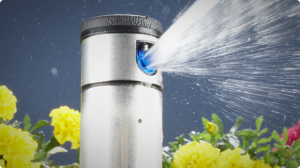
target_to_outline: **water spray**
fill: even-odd
[[[141,59],[149,49],[155,44],[162,33],[162,27],[159,22],[147,16],[127,15],[108,15],[92,18],[85,21],[81,26],[81,77],[82,97],[81,112],[80,167],[85,168],[103,167],[104,168],[157,168],[162,167],[162,143],[163,139],[162,126],[162,72],[158,69],[153,69],[146,68],[148,62]]]

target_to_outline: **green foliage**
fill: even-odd
[[[269,129],[265,128],[262,130],[261,129],[260,131],[263,120],[263,116],[259,116],[261,117],[258,117],[255,123],[256,123],[256,130],[246,129],[239,131],[236,132],[235,135],[240,138],[243,139],[243,144],[242,146],[245,151],[250,155],[251,159],[255,159],[257,158],[257,154],[261,152],[265,152],[271,149],[269,145],[263,145],[262,147],[262,144],[270,142],[272,139],[272,137],[266,138],[260,138],[262,139],[258,138],[265,133],[269,131],[267,130]],[[250,146],[249,144],[250,142]]]
[[[32,125],[28,114],[26,114],[24,118],[24,131],[28,131],[30,129],[31,125]]]
[[[190,133],[190,138],[194,141],[205,141],[211,143],[213,146],[218,148],[222,151],[229,149],[233,149],[237,147],[241,147],[245,150],[244,154],[248,153],[252,160],[260,159],[256,157],[258,153],[264,153],[263,157],[264,161],[272,166],[272,167],[277,165],[283,167],[294,168],[298,168],[300,164],[300,139],[294,142],[291,147],[285,145],[288,139],[287,128],[283,127],[283,138],[281,139],[278,133],[275,131],[272,132],[270,137],[260,137],[270,131],[266,128],[261,129],[262,124],[263,120],[263,116],[258,117],[255,123],[256,127],[255,130],[249,129],[238,130],[242,123],[242,117],[237,118],[235,124],[231,128],[227,134],[224,134],[223,125],[221,120],[216,114],[212,114],[212,122],[219,127],[219,134],[215,135],[209,134],[206,130],[206,124],[210,121],[202,116],[202,122],[205,130],[201,133],[195,132]],[[163,168],[172,168],[173,155],[177,150],[187,142],[189,142],[189,140],[184,139],[184,135],[179,136],[181,137],[177,137],[177,142],[170,143],[172,151],[164,151],[163,160]],[[271,146],[269,144],[273,139],[277,142],[273,145],[278,150],[271,150]]]
[[[285,145],[281,140],[279,134],[275,131],[273,131],[272,133],[272,137],[275,138],[273,139],[283,146]]]
[[[288,128],[284,127],[283,132],[283,141],[282,141],[284,145],[287,143],[288,137],[287,129]]]
[[[222,138],[223,134],[223,125],[221,120],[216,114],[212,114],[212,120],[213,118],[212,122],[217,125],[219,130],[219,134],[220,134]]]
[[[30,133],[37,129],[48,125],[49,123],[50,125],[50,122],[46,120],[39,120],[31,130],[29,131]]]
[[[239,128],[242,123],[242,117],[238,117],[236,121],[236,124],[231,128],[229,132],[232,133],[233,133]]]
[[[258,117],[258,119],[256,121],[256,132],[257,134],[260,130],[261,125],[263,121],[263,116],[262,116]]]
[[[203,127],[205,131],[206,129],[206,124],[210,121],[206,119],[207,118],[202,117],[202,122],[204,127]]]
[[[211,136],[207,131],[203,131],[205,132],[193,134],[191,132],[190,137],[193,141],[195,141],[199,142],[201,140],[208,142],[210,142],[211,138]]]

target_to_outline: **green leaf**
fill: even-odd
[[[268,138],[262,138],[258,140],[258,144],[267,143],[271,141],[272,140],[272,136]]]
[[[206,124],[209,122],[206,118],[202,117],[202,122],[204,126],[205,131],[206,129]]]
[[[240,138],[244,138],[251,139],[256,137],[257,135],[254,130],[248,129],[243,129],[245,130],[235,132],[235,135]]]
[[[300,150],[296,150],[298,151],[294,151],[293,156],[294,154],[294,158],[295,157],[300,157],[300,152]],[[300,160],[300,158],[299,158],[299,162]]]
[[[46,120],[39,120],[31,130],[29,131],[30,133],[37,129],[41,127],[46,126],[49,124],[50,124],[50,122]]]
[[[168,168],[171,164],[167,158],[167,157],[163,155],[163,163],[165,168]]]
[[[287,129],[285,126],[283,129],[283,144],[286,145],[288,138],[288,134]]]
[[[162,151],[165,153],[170,157],[174,157],[173,156],[170,152],[166,151]]]
[[[206,131],[204,131],[204,132],[200,134],[200,140],[203,140],[209,142],[211,138],[211,135]]]
[[[251,144],[251,148],[256,149],[257,147],[257,143],[253,142]]]
[[[43,147],[47,146],[50,142],[50,141],[46,142],[42,144]]]
[[[272,132],[272,138],[273,136],[274,140],[281,144],[282,146],[286,145],[281,141],[279,134],[275,131]]]
[[[249,139],[248,138],[244,138],[243,141],[243,149],[245,150],[249,142]]]
[[[183,133],[180,137],[176,137],[177,140],[178,138],[178,145],[182,146],[184,143],[184,137],[185,137]]]
[[[28,114],[26,114],[24,118],[24,131],[28,131],[30,128],[32,124],[31,125],[30,119]]]
[[[223,125],[221,120],[216,114],[212,114],[213,123],[214,123],[218,126],[219,132],[219,133],[221,136],[222,138],[223,134]]]
[[[215,136],[212,136],[210,140],[210,143],[213,145],[215,141]]]
[[[171,145],[173,153],[174,151],[175,153],[178,149],[178,143],[176,142],[170,142],[169,145]]]
[[[300,139],[298,139],[293,143],[292,147],[293,146],[294,153],[295,152],[299,150],[300,153]]]
[[[230,130],[229,132],[234,133],[240,126],[242,122],[242,117],[241,116],[237,118],[236,123]]]
[[[35,135],[35,138],[34,138],[38,144],[38,149],[37,150],[38,152],[41,148],[42,149],[43,146],[44,134],[41,130],[39,133],[32,133],[30,134]],[[38,137],[37,141],[36,138],[36,137]]]
[[[265,163],[270,164],[268,165],[273,165],[274,163],[274,158],[275,160],[274,156],[275,155],[270,152],[265,152],[264,157]]]
[[[278,149],[282,149],[284,148],[280,145],[276,144],[274,144],[274,147]]]
[[[270,146],[269,145],[267,146],[261,146],[261,147],[257,149],[256,153],[265,152],[269,150],[270,150]]]
[[[52,137],[49,144],[45,147],[44,151],[47,152],[48,152],[54,148],[58,146],[61,146],[61,144],[59,144],[59,143],[53,135]]]
[[[295,159],[293,159],[289,160],[289,162],[287,163],[287,167],[290,168],[298,168],[299,164]]]
[[[263,116],[261,116],[257,118],[256,123],[256,132],[257,134],[260,130],[261,125],[263,121]]]
[[[41,151],[36,154],[35,153],[34,159],[30,162],[36,162],[47,161],[48,157],[47,159],[47,152],[46,152],[42,150],[43,151]]]
[[[269,131],[267,130],[269,129],[265,128],[259,132],[258,136],[260,136],[265,133]]]

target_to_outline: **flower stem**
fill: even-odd
[[[78,154],[78,163],[80,166],[80,147],[79,147],[77,152]]]

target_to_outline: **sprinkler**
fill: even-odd
[[[162,143],[163,139],[162,126],[162,72],[158,69],[150,69],[145,67],[150,63],[146,60],[142,59],[146,52],[155,44],[162,33],[162,27],[159,22],[147,16],[127,15],[108,15],[91,18],[83,22],[80,32],[81,34],[81,86],[82,90],[81,107],[81,127],[80,150],[80,168],[93,168],[97,167],[106,168],[162,168]]]

